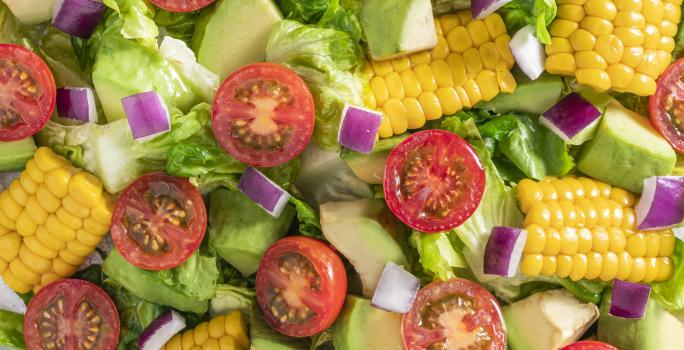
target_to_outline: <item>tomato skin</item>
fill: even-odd
[[[677,152],[684,153],[684,135],[675,126],[665,109],[666,100],[669,95],[673,94],[680,97],[675,99],[680,100],[684,99],[684,87],[681,86],[681,80],[684,75],[684,58],[680,58],[669,66],[658,79],[656,93],[649,98],[650,121],[655,128],[670,144]]]
[[[315,239],[303,236],[290,236],[282,239],[273,244],[265,253],[260,264],[256,279],[257,300],[264,314],[266,322],[277,331],[283,334],[294,337],[306,337],[320,333],[332,325],[342,308],[346,297],[347,285],[347,275],[341,259],[331,248],[322,242]],[[321,279],[320,288],[317,298],[322,302],[321,307],[313,319],[302,324],[282,323],[276,318],[270,310],[270,301],[267,294],[271,286],[268,274],[278,267],[277,263],[280,257],[288,253],[298,253],[308,259]]]
[[[200,193],[186,178],[169,176],[160,172],[154,172],[142,176],[127,187],[118,198],[113,212],[111,232],[114,243],[124,258],[133,265],[148,270],[165,270],[178,266],[190,257],[198,248],[204,237],[207,225],[207,217],[206,208]],[[185,228],[175,228],[155,215],[144,197],[148,194],[152,186],[158,186],[155,184],[161,184],[170,188],[169,192],[179,196],[181,200],[191,202],[186,214],[192,218]],[[128,212],[132,207],[145,209],[144,221],[151,222],[156,226],[164,228],[162,237],[172,246],[169,251],[159,254],[148,253],[142,246],[132,239],[125,225],[125,219]],[[182,231],[182,235],[178,235],[178,231]],[[170,233],[176,233],[173,237]]]
[[[506,345],[506,332],[500,306],[494,297],[485,289],[476,283],[471,281],[459,278],[453,278],[446,281],[435,281],[422,288],[418,293],[411,309],[402,316],[402,335],[405,350],[426,350],[432,343],[446,340],[447,334],[443,328],[429,329],[422,326],[422,315],[426,308],[450,296],[459,295],[474,300],[474,314],[463,318],[463,324],[467,330],[473,330],[478,327],[483,327],[491,337],[491,342],[488,350],[503,350]]]
[[[79,343],[83,341],[82,334],[78,334],[79,320],[75,319],[78,315],[78,306],[81,301],[86,300],[96,309],[101,319],[99,335],[103,339],[98,341],[99,347],[94,347],[93,350],[111,350],[116,348],[119,340],[120,330],[119,314],[111,298],[99,287],[87,281],[75,279],[64,279],[52,283],[44,287],[29,302],[24,319],[24,339],[28,350],[43,350],[38,325],[41,313],[59,294],[64,296],[65,319],[73,322],[68,329],[70,332],[66,339],[66,350],[73,350],[81,349]]]
[[[387,159],[383,182],[384,194],[389,208],[396,217],[412,228],[429,233],[447,231],[461,224],[470,217],[477,208],[483,196],[486,179],[484,169],[477,155],[471,146],[459,136],[447,131],[439,130],[426,130],[412,134],[391,151]],[[419,179],[425,179],[422,192],[418,194],[405,195],[403,191],[406,181],[402,178],[410,173],[414,155],[421,150],[428,150],[438,161],[428,160],[423,162],[423,172],[419,173]],[[452,207],[448,209],[448,214],[442,218],[425,214],[426,197],[442,195],[445,190],[453,190],[464,196],[453,201]],[[452,170],[443,159],[453,160],[460,159],[462,168],[457,169],[454,177],[447,173]],[[444,189],[444,184],[457,180],[465,184],[459,189],[448,188]],[[465,176],[465,180],[461,181],[456,176]],[[429,178],[424,172],[435,178]]]
[[[294,72],[288,68],[278,64],[265,62],[251,64],[240,68],[227,77],[222,83],[218,90],[214,101],[212,117],[212,126],[216,139],[225,151],[240,161],[252,166],[263,167],[272,167],[288,162],[306,149],[312,137],[314,126],[315,114],[313,97],[305,82]],[[243,136],[235,135],[239,132],[233,124],[236,120],[246,120],[253,121],[266,114],[269,118],[261,118],[273,120],[279,132],[286,127],[294,131],[284,134],[282,144],[275,147],[259,147],[249,146],[241,143],[237,139]],[[291,105],[280,105],[276,98],[270,99],[277,104],[272,110],[264,111],[253,104],[254,100],[250,99],[249,103],[237,101],[238,92],[248,84],[255,81],[264,82],[276,82],[287,87],[286,94],[292,98]]]
[[[18,111],[24,120],[23,124],[16,127],[6,128],[0,125],[0,141],[13,141],[20,140],[35,134],[43,128],[50,118],[54,110],[56,101],[56,85],[50,69],[44,61],[37,55],[30,50],[20,45],[8,44],[0,44],[0,63],[4,59],[9,60],[28,70],[31,76],[38,88],[38,96],[31,98],[25,97],[18,92],[14,92],[12,103],[16,103]],[[0,71],[0,88],[9,80],[14,79],[10,77],[3,77],[4,73],[4,67]],[[0,100],[0,106],[5,103],[9,104],[10,102],[6,100]],[[6,96],[1,97],[6,99]]]
[[[172,12],[189,12],[201,9],[211,4],[217,0],[150,0],[150,2],[157,6],[165,10]]]
[[[560,350],[618,350],[617,348],[609,344],[597,341],[581,341],[565,346]]]

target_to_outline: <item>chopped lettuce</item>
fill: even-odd
[[[210,300],[210,311],[212,315],[226,314],[235,310],[239,310],[249,319],[252,307],[255,303],[255,292],[249,288],[239,287],[227,284],[221,284],[216,286],[215,291],[215,297]]]
[[[289,201],[296,209],[296,216],[299,224],[298,229],[298,233],[306,236],[315,237],[321,239],[325,239],[323,235],[318,212],[315,210],[305,202],[293,196]]]
[[[549,44],[551,40],[551,36],[547,28],[556,16],[557,10],[556,0],[514,0],[503,6],[499,12],[502,14],[504,21],[511,36],[518,30],[527,25],[534,25],[536,30],[535,34],[538,40],[544,44]]]
[[[356,13],[360,6],[359,0],[280,0],[279,5],[283,13],[286,18],[306,24],[312,24],[322,28],[327,28],[340,30],[347,33],[358,44],[362,37],[362,28]],[[360,53],[361,48],[358,47]]]
[[[205,101],[212,101],[220,82],[218,75],[217,75],[198,63],[195,54],[184,41],[168,36],[162,40],[159,49],[160,55],[174,66],[200,90]]]
[[[0,348],[19,349],[26,349],[23,334],[23,317],[22,315],[3,310],[0,310]]]
[[[446,233],[428,234],[417,231],[414,231],[409,240],[411,246],[417,250],[419,255],[419,261],[423,269],[427,272],[434,275],[436,279],[447,280],[457,276],[453,268],[463,268],[468,266],[460,252],[456,251],[452,245]]]
[[[189,12],[171,12],[156,8],[157,12],[155,13],[154,20],[159,29],[160,37],[170,36],[183,41],[190,47],[192,47],[192,42],[198,17],[200,13],[199,11]]]
[[[345,104],[363,105],[362,96],[368,88],[368,83],[350,71],[359,64],[361,59],[357,45],[348,33],[335,29],[321,28],[289,20],[284,20],[274,26],[267,45],[267,60],[273,62],[286,65],[300,75],[307,83],[313,95],[316,109],[316,118],[314,136],[314,141],[321,147],[329,149],[338,149],[337,137],[340,118]]]
[[[156,45],[156,39],[159,34],[158,28],[153,19],[154,9],[151,4],[143,0],[103,0],[104,4],[119,14],[123,21],[123,24],[120,30],[121,35],[127,39],[135,39],[147,46],[152,46]]]

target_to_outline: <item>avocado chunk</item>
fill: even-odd
[[[679,319],[661,307],[652,299],[648,301],[645,314],[642,319],[626,319],[613,316],[609,314],[611,297],[611,292],[607,291],[604,295],[601,305],[601,310],[598,322],[598,339],[613,345],[621,350],[681,350],[684,343],[684,323]]]
[[[368,43],[370,56],[375,60],[386,60],[397,56],[434,48],[437,44],[437,39],[431,1],[427,0],[365,0],[360,11],[360,20]]]
[[[0,142],[0,171],[15,171],[22,170],[26,164],[33,156],[37,148],[32,136],[21,140],[5,142]]]
[[[592,177],[639,194],[642,190],[644,179],[658,175],[667,175],[671,173],[676,162],[676,154],[667,141],[660,136],[647,119],[627,109],[616,103],[612,103],[607,106],[594,138],[582,146],[577,165],[580,171]]]
[[[286,336],[279,333],[272,329],[266,322],[262,313],[262,312],[257,304],[255,302],[251,312],[250,323],[250,335],[251,345],[250,350],[309,350],[310,346],[306,338],[295,338]]]
[[[493,99],[487,102],[481,102],[476,106],[484,109],[491,110],[497,113],[504,113],[514,111],[525,112],[535,114],[542,114],[558,102],[563,88],[564,84],[560,76],[543,73],[537,80],[531,80],[518,70],[513,70],[514,76],[517,83],[517,87],[513,93],[503,93],[498,95]]]
[[[502,308],[508,334],[508,343],[511,350],[541,350],[558,349],[579,339],[582,335],[597,319],[599,315],[598,307],[591,303],[583,303],[565,289],[557,289],[534,294],[527,298],[516,302]]]
[[[210,201],[211,205],[209,215],[210,226],[209,231],[209,245],[216,250],[217,254],[240,271],[243,276],[249,276],[257,271],[261,258],[268,247],[286,234],[295,214],[293,206],[287,206],[279,218],[274,218],[246,196],[240,192],[218,189],[211,193]]]
[[[375,145],[372,151],[369,155],[345,149],[342,151],[341,157],[357,177],[368,184],[382,184],[384,174],[384,170],[387,157],[391,151],[402,141],[407,137],[404,134],[386,139],[379,140]]]
[[[234,70],[244,65],[265,60],[266,54],[266,45],[272,28],[275,24],[283,19],[278,7],[270,0],[219,0],[210,8],[202,12],[193,37],[193,45],[198,57],[198,62],[223,79]]]
[[[360,277],[364,296],[372,297],[383,269],[389,260],[399,265],[408,266],[408,260],[404,252],[403,242],[407,241],[405,228],[397,222],[381,200],[369,199],[363,199],[358,201],[346,202],[330,202],[320,206],[320,214],[322,230],[326,239],[349,260]]]
[[[403,346],[401,330],[402,314],[385,311],[372,306],[370,300],[351,295],[346,298],[345,304],[332,329],[332,339],[335,350],[379,349],[386,350],[404,350]]]

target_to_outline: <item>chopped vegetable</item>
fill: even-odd
[[[382,119],[382,114],[377,112],[358,107],[348,105],[343,109],[338,138],[338,142],[345,147],[362,153],[371,154],[373,147]]]
[[[595,106],[586,100],[578,93],[571,93],[565,97],[555,105],[545,112],[540,119],[540,123],[546,126],[567,143],[574,144],[580,144],[590,138],[598,123],[601,113]]]
[[[289,199],[290,195],[262,173],[252,167],[248,167],[240,179],[237,188],[243,193],[250,198],[263,209],[276,218],[280,216],[284,209]]]
[[[674,62],[663,72],[663,76],[659,79],[655,93],[648,100],[645,113],[640,113],[643,115],[649,115],[652,123],[655,128],[670,144],[676,150],[681,153],[684,152],[684,136],[682,132],[682,109],[684,109],[684,101],[681,96],[682,90],[681,84],[679,83],[684,75],[684,59],[679,59]],[[682,40],[684,40],[684,25],[681,30]]]
[[[250,342],[247,332],[247,326],[244,317],[240,311],[234,311],[226,315],[217,316],[208,321],[203,322],[196,326],[195,328],[176,335],[160,348],[160,350],[171,350],[175,349],[190,350],[194,347],[198,347],[209,350],[242,350],[250,348]]]
[[[512,0],[472,0],[471,3],[471,11],[473,19],[481,19],[486,17],[490,15],[511,1]]]
[[[57,89],[56,106],[58,115],[61,117],[73,120],[82,123],[96,123],[98,120],[95,98],[92,88],[75,88],[65,87]]]
[[[55,27],[64,32],[80,38],[86,38],[90,37],[101,20],[106,8],[102,2],[97,0],[55,0],[52,8],[53,14],[52,23]]]
[[[26,304],[24,300],[13,290],[7,285],[0,276],[0,310],[4,310],[23,315],[26,311]]]
[[[385,265],[372,298],[372,306],[388,311],[400,313],[405,313],[409,311],[416,297],[417,293],[420,288],[420,280],[400,266],[390,261]]]
[[[138,346],[141,350],[158,350],[164,346],[171,338],[186,327],[186,322],[184,317],[173,310],[168,310],[152,322],[139,337]]]
[[[535,80],[544,72],[544,61],[546,57],[543,46],[540,41],[536,38],[534,33],[535,29],[531,24],[522,28],[515,33],[510,42],[511,52],[518,66],[530,79]]]
[[[654,176],[644,180],[644,189],[638,203],[635,208],[638,228],[642,230],[650,230],[666,228],[680,223],[684,218],[684,177],[678,176]]]
[[[151,140],[164,133],[168,132],[171,128],[170,115],[161,97],[155,91],[149,91],[122,98],[121,102],[125,113],[128,119],[132,134],[135,139],[140,142]]]
[[[508,227],[499,226],[493,227],[484,253],[484,267],[483,272],[486,274],[494,274],[506,277],[511,277],[516,274],[523,252],[527,237],[527,231],[520,229]]]
[[[615,280],[613,286],[612,295],[610,303],[610,315],[625,318],[639,319],[643,317],[645,312],[649,296],[652,288],[648,284],[633,283],[619,280]]]

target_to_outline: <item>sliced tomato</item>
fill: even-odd
[[[609,344],[597,341],[581,341],[565,346],[560,350],[618,350],[617,348]]]
[[[268,249],[262,258],[256,278],[257,299],[268,324],[279,332],[292,337],[307,337],[321,332],[331,326],[337,317],[344,303],[347,286],[347,279],[344,266],[339,256],[328,246],[317,240],[302,236],[294,236],[279,240]]]
[[[308,145],[312,136],[315,116],[313,97],[305,83],[295,72],[281,65],[270,63],[256,63],[240,68],[225,79],[217,92],[213,107],[212,127],[219,144],[230,154],[237,159],[249,165],[267,167],[283,164],[301,153]]]
[[[0,141],[13,141],[22,139],[35,134],[47,123],[55,107],[56,95],[56,88],[53,76],[49,68],[41,58],[25,47],[11,44],[0,44]]]
[[[469,144],[459,136],[443,130],[428,130],[414,133],[403,141],[389,154],[384,174],[384,194],[390,210],[405,224],[415,229],[425,232],[435,232],[446,231],[463,223],[477,208],[483,195],[486,179],[483,167],[477,155]]]
[[[200,193],[186,178],[169,176],[158,172],[144,175],[131,184],[122,193],[116,202],[113,214],[111,232],[114,243],[124,258],[129,262],[141,268],[151,270],[164,270],[178,266],[192,255],[201,243],[206,231],[207,219],[206,209]]]
[[[684,57],[671,64],[664,72],[658,80],[656,93],[650,97],[649,101],[650,115],[651,122],[661,135],[671,144],[673,148],[679,152],[684,153]]]
[[[469,280],[454,278],[447,281],[437,281],[431,283],[419,291],[413,305],[408,313],[404,314],[402,321],[402,333],[405,350],[441,349],[450,350],[470,349],[493,350],[504,350],[506,343],[506,336],[501,309],[495,298],[481,286]]]
[[[120,327],[119,316],[116,308],[110,297],[101,289],[88,281],[73,279],[64,279],[50,284],[41,289],[30,301],[24,319],[24,339],[28,350],[58,349],[75,350],[107,350],[116,348],[119,340]]]
[[[217,0],[150,0],[150,2],[159,7],[165,10],[172,12],[189,12],[201,9],[211,4]]]

